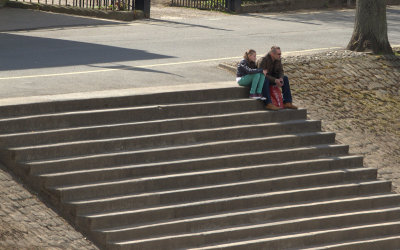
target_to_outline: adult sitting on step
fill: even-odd
[[[257,99],[262,99],[262,94],[263,85],[265,81],[266,70],[257,69],[256,64],[256,51],[251,49],[245,52],[244,57],[239,63],[237,67],[237,76],[236,80],[239,85],[244,86],[250,86],[250,98]]]
[[[276,46],[272,46],[268,54],[261,58],[257,61],[257,65],[259,69],[267,70],[267,75],[266,75],[262,93],[265,98],[266,109],[271,110],[279,110],[279,108],[272,104],[270,93],[270,85],[281,87],[282,89],[284,108],[293,109],[297,109],[297,107],[292,104],[292,97],[288,77],[284,75],[283,67],[281,61],[281,51],[280,47]]]

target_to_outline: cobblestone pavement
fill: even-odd
[[[400,82],[400,57],[391,57],[375,56],[362,54],[345,57],[340,56],[336,58],[334,54],[330,54],[327,59],[311,58],[303,62],[287,63],[287,74],[292,78],[294,94],[300,105],[308,109],[311,118],[323,120],[324,130],[336,132],[338,141],[350,145],[350,152],[354,154],[362,154],[365,158],[364,162],[366,167],[377,168],[379,177],[393,181],[393,190],[400,193]]]
[[[393,190],[400,194],[400,61],[400,57],[393,56],[385,57],[345,51],[333,51],[323,54],[287,57],[283,59],[285,74],[289,76],[295,104],[308,110],[309,118],[322,120],[324,130],[335,132],[337,141],[349,145],[351,154],[360,154],[364,156],[364,163],[365,167],[377,168],[379,177],[393,181]],[[237,62],[228,62],[227,65],[234,66]]]
[[[51,250],[64,249],[99,249],[87,240],[55,212],[50,209],[35,196],[25,189],[20,183],[5,167],[0,165],[0,249],[14,250],[31,249],[47,249]]]

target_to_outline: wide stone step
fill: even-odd
[[[191,185],[200,181],[206,184],[217,183],[223,180],[235,180],[253,178],[263,176],[267,176],[271,177],[281,175],[313,172],[336,169],[358,167],[363,165],[363,159],[361,156],[338,156],[334,157],[290,162],[247,166],[215,166],[217,169],[208,169],[201,168],[192,170],[171,168],[165,167],[163,172],[157,172],[149,173],[146,168],[142,173],[137,166],[133,166],[117,167],[101,169],[40,175],[41,180],[46,187],[79,184],[83,184],[127,178],[146,180],[154,182],[157,182],[156,186],[160,186],[159,181],[165,182],[161,185],[178,182],[182,185]]]
[[[364,195],[388,192],[391,190],[391,183],[386,181],[368,181],[370,182],[352,183],[344,183],[335,185],[279,191],[226,198],[202,201],[168,205],[159,207],[151,207],[151,204],[133,204],[145,212],[148,208],[150,214],[158,210],[169,214],[177,212],[179,214],[191,216],[192,211],[197,211],[201,214],[213,213],[233,210],[236,209],[246,209],[254,207],[270,206],[274,204],[280,204],[290,202],[301,202],[322,199],[326,199],[327,195],[332,198],[359,195]],[[90,207],[94,202],[102,206],[107,206],[104,211],[111,211],[118,212],[124,209],[117,210],[120,206],[125,207],[138,197],[134,195],[126,196],[119,196],[107,197],[102,199],[74,201],[64,203],[65,207],[69,214],[85,216],[93,213],[98,214],[103,210],[97,211],[95,209],[91,210]],[[161,217],[160,221],[165,220]]]
[[[391,187],[391,183],[387,181],[368,181],[370,182],[350,183],[343,183],[338,185],[314,187],[305,189],[296,189],[266,193],[262,194],[256,194],[196,202],[188,203],[176,204],[160,207],[150,207],[135,211],[139,215],[138,218],[156,216],[161,213],[167,217],[158,216],[152,223],[156,224],[173,220],[182,219],[209,214],[210,215],[232,211],[269,206],[276,206],[283,204],[321,200],[329,198],[332,199],[342,197],[351,197],[357,195],[362,196],[390,192]],[[94,230],[90,223],[93,219],[111,215],[109,214],[95,214],[91,215],[87,215],[77,216],[76,224],[88,231]],[[118,227],[134,227],[146,225],[149,222],[139,221],[135,221],[124,225],[118,225]],[[97,231],[106,230],[113,226],[105,225],[103,227],[93,228]],[[114,217],[122,213],[113,213]],[[116,201],[118,198],[114,198]]]
[[[384,195],[350,197],[342,199],[317,201],[303,203],[287,204],[279,206],[272,206],[260,208],[253,208],[231,212],[194,217],[193,218],[179,219],[159,223],[144,225],[140,225],[133,227],[112,228],[95,231],[97,239],[104,244],[107,242],[128,241],[150,238],[168,237],[168,235],[177,235],[187,233],[195,233],[203,232],[207,230],[213,230],[265,221],[275,221],[279,220],[321,215],[333,213],[346,213],[363,209],[367,210],[398,205],[400,201],[400,196],[396,194],[384,194]]]
[[[400,207],[371,210],[355,211],[348,213],[341,213],[330,215],[326,215],[306,217],[290,220],[285,220],[274,222],[269,222],[257,221],[260,223],[255,223],[216,230],[209,230],[196,233],[190,233],[179,235],[171,235],[163,237],[121,242],[111,242],[107,245],[112,249],[115,244],[116,249],[126,249],[134,247],[140,249],[172,249],[192,247],[222,242],[237,241],[244,239],[270,236],[271,237],[284,234],[297,233],[300,231],[310,231],[336,228],[339,224],[342,227],[364,224],[375,223],[390,221],[395,221],[400,219]]]
[[[82,155],[91,154],[97,154],[107,152],[117,152],[123,150],[142,150],[148,148],[170,147],[189,144],[216,141],[233,140],[271,136],[275,136],[284,134],[299,133],[316,132],[320,130],[320,122],[316,121],[308,121],[303,120],[284,123],[264,124],[244,125],[232,127],[222,127],[210,129],[195,130],[158,134],[152,134],[139,136],[118,138],[101,139],[86,141],[77,141],[65,143],[52,144],[12,148],[8,149],[16,161],[25,161]]]
[[[71,171],[87,169],[101,168],[131,164],[135,164],[155,162],[197,159],[205,157],[214,157],[226,155],[230,155],[266,151],[270,151],[270,156],[287,152],[292,150],[296,151],[300,150],[304,147],[314,147],[324,151],[327,146],[317,146],[321,144],[329,144],[334,142],[335,134],[323,132],[316,132],[314,133],[296,134],[262,138],[236,140],[206,143],[196,144],[185,146],[179,146],[162,148],[145,150],[127,151],[63,158],[43,160],[19,163],[17,167],[23,168],[30,174],[54,173],[66,171]],[[338,145],[329,146],[333,152],[336,150],[346,153],[346,146],[348,152],[348,146]],[[271,158],[267,162],[275,162],[281,159]],[[297,155],[292,155],[288,160],[294,159]],[[308,157],[308,155],[303,155],[301,159]]]
[[[139,208],[144,207],[152,204],[140,203],[134,203],[135,199],[138,196],[132,195],[127,195],[125,196],[115,196],[107,198],[101,199],[86,200],[71,202],[73,209],[73,214],[86,214],[96,212],[108,212],[121,210],[126,209],[130,209],[134,207]],[[299,168],[291,174],[309,173],[307,172],[317,171],[314,166],[320,171],[326,171],[329,169],[336,169],[327,162],[313,162],[309,164],[295,164],[298,165],[293,167]],[[283,175],[282,171],[287,172],[284,170],[288,167],[293,168],[292,165],[279,164],[274,166],[265,166],[267,167],[260,166],[252,167],[256,173],[259,167],[268,171],[270,167],[273,167],[271,175],[260,173],[259,176],[270,176]],[[244,171],[241,180],[249,178],[255,178],[249,173],[245,173],[246,169],[235,171],[237,173]],[[347,164],[352,164],[347,167],[357,167],[357,161],[355,161]],[[324,165],[328,168],[324,169],[320,168],[320,165]],[[339,168],[341,164],[338,162],[337,167]],[[212,182],[207,181],[208,185]],[[213,183],[219,183],[218,181]],[[312,170],[307,170],[309,168]]]
[[[82,165],[67,163],[64,161],[58,161],[64,163],[57,165],[57,161],[49,161],[44,164],[35,163],[22,165],[27,172],[35,176],[43,174],[60,174],[66,172],[74,171],[79,173],[88,170],[98,170],[107,167],[115,168],[122,167],[133,167],[135,173],[150,175],[159,173],[180,172],[185,170],[189,171],[199,169],[215,169],[221,166],[244,166],[260,164],[267,162],[271,163],[282,162],[282,158],[286,161],[294,161],[311,159],[315,157],[342,156],[348,154],[348,146],[345,145],[328,144],[318,145],[290,149],[272,150],[234,154],[228,154],[216,156],[162,162],[135,164],[123,165],[132,162],[128,156],[126,162],[115,164],[103,164],[96,165],[82,164]]]
[[[163,120],[155,120],[140,122],[116,123],[111,121],[107,124],[88,126],[71,127],[58,129],[40,130],[8,134],[0,134],[0,145],[7,147],[15,147],[56,143],[71,142],[81,140],[90,140],[98,138],[107,138],[122,137],[144,135],[154,133],[169,133],[179,131],[214,128],[249,124],[276,123],[306,119],[306,110],[293,110],[282,112],[266,112],[263,110],[236,113],[222,114],[207,116],[195,116]]]
[[[161,105],[137,107],[130,107],[98,110],[67,112],[62,113],[46,114],[8,118],[4,118],[0,119],[0,134],[27,131],[31,131],[49,129],[74,127],[81,126],[96,125],[114,123],[141,121],[146,121],[158,119],[166,119],[184,117],[196,115],[197,116],[221,114],[254,111],[264,108],[262,102],[249,99],[239,99],[237,100],[215,101],[194,103],[176,104]],[[287,112],[285,109],[280,112]],[[271,111],[264,111],[267,113]]]
[[[264,178],[245,180],[236,182],[227,182],[222,179],[221,184],[205,186],[200,180],[199,186],[192,185],[188,187],[182,186],[178,183],[171,183],[166,187],[155,185],[151,182],[127,179],[125,180],[118,180],[111,182],[90,184],[78,186],[48,188],[56,197],[60,197],[62,201],[100,198],[109,196],[122,195],[137,194],[137,200],[132,203],[153,205],[166,202],[178,202],[202,199],[208,199],[215,196],[228,197],[233,194],[239,195],[248,193],[249,191],[260,192],[267,190],[273,190],[286,189],[290,187],[297,188],[323,184],[324,180],[326,184],[331,183],[338,183],[334,181],[345,181],[362,180],[368,180],[376,178],[376,169],[359,168],[357,169],[335,170],[301,175],[290,175],[282,177]]]
[[[134,194],[144,192],[151,192],[157,190],[175,190],[179,188],[191,191],[193,187],[241,181],[251,183],[253,179],[259,179],[266,177],[265,181],[272,180],[280,180],[279,176],[271,178],[270,176],[249,176],[249,178],[237,177],[227,178],[223,176],[219,181],[209,181],[205,178],[197,178],[194,175],[192,182],[188,181],[182,182],[174,181],[173,178],[141,178],[119,179],[106,182],[89,183],[84,185],[79,185],[61,186],[49,187],[49,189],[56,197],[60,197],[64,201],[69,200],[86,199],[104,197],[111,195]],[[367,173],[372,176],[376,173],[376,169],[359,168],[361,169],[346,169],[350,175],[354,171],[361,173]],[[305,176],[309,176],[320,175],[320,171],[316,173],[309,173]],[[332,173],[342,173],[343,169],[338,169],[336,170],[332,170]],[[179,180],[185,177],[176,176],[175,180]],[[287,174],[287,178],[291,178],[293,174]],[[260,185],[258,181],[254,181],[254,185]],[[203,195],[207,194],[203,189]],[[294,175],[297,177],[302,175]],[[200,196],[195,196],[193,197],[197,198]],[[217,190],[215,194],[219,193]]]
[[[240,182],[187,189],[173,190],[161,192],[147,193],[137,194],[133,199],[133,205],[137,204],[145,204],[148,206],[156,206],[189,202],[193,202],[218,198],[249,195],[256,193],[264,193],[267,191],[271,192],[293,188],[304,188],[325,185],[333,185],[344,182],[361,182],[376,179],[376,170],[372,169],[351,169],[344,171],[332,171],[313,174],[308,174],[295,176],[253,180],[253,181]],[[177,211],[165,209],[151,210],[129,210],[118,212],[97,214],[84,217],[90,221],[86,222],[93,228],[102,228],[108,226],[121,226],[136,223],[149,222],[177,217]],[[192,216],[198,214],[197,210],[187,211],[186,216]],[[63,200],[65,197],[63,192]]]
[[[355,226],[341,227],[325,230],[317,230],[308,232],[264,238],[260,238],[251,240],[244,240],[240,242],[234,242],[205,247],[201,247],[191,248],[191,250],[200,249],[204,250],[219,249],[244,250],[245,249],[280,249],[303,248],[324,244],[344,241],[357,240],[355,239],[361,240],[373,237],[389,237],[393,235],[400,235],[400,221],[397,219],[393,221],[389,221],[389,219],[384,219],[382,223],[368,224]],[[114,249],[124,249],[122,245],[120,246],[113,246]]]
[[[130,93],[125,93],[122,97],[120,91],[112,93],[108,90],[106,94],[98,93],[90,93],[91,97],[87,97],[87,93],[79,94],[75,92],[73,97],[60,95],[56,96],[54,100],[52,96],[47,96],[43,99],[32,102],[23,104],[11,105],[4,105],[0,106],[0,111],[1,117],[10,117],[34,115],[53,113],[68,112],[99,109],[128,107],[139,106],[180,103],[199,102],[248,98],[248,89],[240,87],[233,83],[229,83],[224,86],[219,85],[217,88],[208,85],[206,89],[204,86],[185,86],[186,89],[178,89],[180,86],[176,86],[175,91],[171,92],[171,89],[166,89],[162,87],[157,88],[158,93],[148,93],[148,90],[138,89],[130,90]]]
[[[386,237],[384,236],[376,238],[361,239],[354,241],[350,241],[342,243],[336,244],[332,244],[315,247],[309,248],[303,248],[303,250],[350,250],[348,249],[355,250],[376,249],[395,250],[399,249],[400,243],[400,234],[395,235]]]

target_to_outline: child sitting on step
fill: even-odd
[[[266,69],[257,69],[256,62],[256,50],[250,49],[244,53],[244,59],[239,62],[237,69],[237,79],[236,77],[237,83],[241,86],[250,86],[250,98],[257,99],[262,99],[262,91],[265,78],[267,71]]]

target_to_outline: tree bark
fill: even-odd
[[[352,37],[347,47],[347,49],[354,51],[371,51],[376,54],[393,54],[393,52],[388,39],[387,31],[386,8],[386,0],[357,0],[355,23]]]

